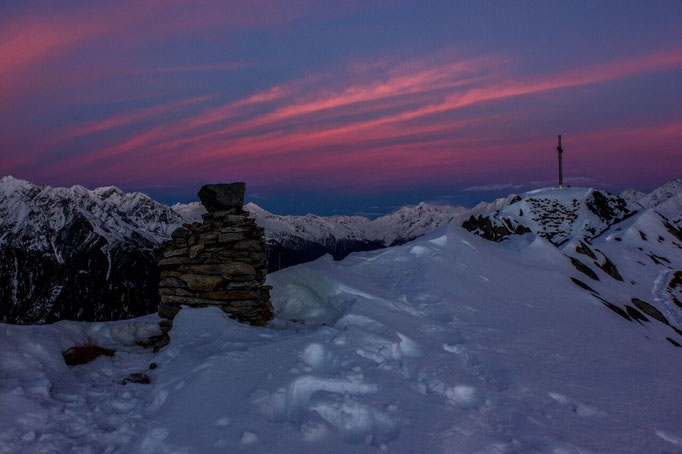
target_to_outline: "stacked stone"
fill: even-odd
[[[264,284],[267,272],[266,247],[263,237],[264,232],[243,209],[245,183],[207,185],[201,188],[198,196],[209,213],[203,215],[203,223],[186,224],[173,232],[172,238],[160,247],[159,266],[161,272],[159,316],[171,320],[183,305],[195,307],[216,306],[240,322],[261,326],[266,324],[273,316],[269,291],[271,287]]]

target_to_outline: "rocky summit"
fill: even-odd
[[[204,223],[185,224],[173,232],[172,239],[161,245],[158,264],[161,274],[159,289],[161,300],[158,311],[161,317],[172,319],[183,305],[195,307],[217,306],[238,321],[254,325],[265,325],[273,316],[269,291],[271,287],[264,285],[267,271],[266,252],[263,228],[259,227],[243,208],[245,184],[241,183],[205,185],[197,194],[208,212],[202,216]]]

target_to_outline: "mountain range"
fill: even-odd
[[[156,257],[156,247],[182,224],[200,220],[204,208],[197,202],[167,206],[141,193],[125,193],[113,186],[88,190],[81,186],[58,188],[37,185],[8,176],[0,180],[0,321],[20,324],[47,323],[62,319],[94,321],[122,319],[154,312],[158,303]],[[448,224],[460,225],[484,238],[499,241],[514,235],[533,232],[560,246],[566,243],[586,244],[611,226],[623,222],[638,211],[654,210],[667,231],[679,235],[681,180],[674,180],[648,194],[628,190],[619,196],[592,189],[539,190],[481,203],[473,208],[431,205],[426,203],[407,207],[373,220],[359,216],[284,216],[273,214],[250,202],[245,208],[265,230],[269,272],[316,259],[328,253],[337,261],[352,252],[371,250],[403,244]]]
[[[513,196],[475,213],[444,214],[440,227],[412,241],[335,260],[329,255],[267,274],[275,317],[265,328],[240,324],[215,307],[184,308],[175,316],[165,347],[151,348],[160,335],[158,314],[110,322],[72,322],[25,326],[0,323],[0,452],[223,453],[317,452],[332,453],[603,453],[628,454],[681,452],[682,396],[678,379],[682,372],[682,224],[680,181],[674,181],[645,196],[630,191],[624,197],[589,188],[546,188]],[[393,245],[400,214],[385,228],[382,222],[348,218],[280,217],[263,213],[272,233],[298,234],[312,242],[332,230],[341,237]],[[49,235],[46,243],[23,240],[53,258],[52,242],[65,266],[69,261],[67,245]],[[87,364],[68,366],[65,357],[79,348],[100,350],[103,354]],[[140,216],[98,214],[99,223],[134,229]],[[403,217],[421,234],[420,220],[436,217],[429,209],[413,207]],[[78,239],[117,237],[99,226],[97,231]],[[74,224],[48,216],[56,226]],[[93,249],[93,255],[113,253],[110,249]]]

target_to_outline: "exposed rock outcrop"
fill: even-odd
[[[197,307],[217,306],[238,321],[256,325],[265,325],[273,316],[268,285],[264,285],[267,271],[266,246],[263,237],[264,232],[243,209],[245,183],[207,185],[201,188],[199,198],[208,211],[203,217],[203,223],[186,224],[173,232],[172,239],[161,245],[158,265],[161,271],[159,315],[172,320],[182,305]]]
[[[531,230],[523,225],[507,218],[502,218],[500,223],[493,223],[490,216],[481,216],[475,217],[472,215],[469,219],[463,222],[462,227],[467,230],[488,240],[498,242],[503,240],[512,235],[519,235],[532,232]]]

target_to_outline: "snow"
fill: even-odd
[[[658,320],[637,323],[621,317],[569,278],[583,280],[603,299],[623,309],[633,296],[654,305],[674,327],[682,328],[682,315],[667,286],[675,272],[682,269],[682,247],[662,221],[680,225],[680,196],[673,184],[648,198],[654,206],[637,205],[638,213],[610,227],[583,210],[582,201],[593,191],[585,188],[545,189],[483,205],[466,214],[499,212],[521,222],[519,203],[534,231],[495,244],[455,226],[460,213],[432,210],[426,204],[402,210],[380,222],[352,218],[284,217],[256,213],[282,232],[363,236],[372,230],[374,238],[391,243],[395,229],[421,218],[413,232],[436,230],[406,244],[372,252],[356,253],[337,263],[329,256],[268,275],[276,317],[267,328],[240,325],[215,308],[183,309],[174,321],[169,344],[156,354],[136,344],[159,332],[157,316],[107,323],[60,322],[41,326],[0,325],[0,453],[46,452],[121,453],[366,453],[383,452],[408,453],[633,453],[682,452],[682,395],[679,391],[682,351],[665,338],[682,343],[682,335]],[[76,187],[62,190],[83,201],[79,207],[111,230],[159,225],[139,207],[150,202],[141,194],[125,194],[115,188],[88,189]],[[15,219],[40,215],[54,225],[64,222],[64,213],[46,210],[45,188],[5,176],[0,182],[0,191],[23,194],[5,203]],[[560,228],[567,240],[558,248],[538,234],[546,230],[540,223],[532,224],[530,198],[555,201],[576,214],[576,221]],[[117,354],[81,366],[67,367],[61,353],[70,347],[89,343],[115,349]],[[586,226],[606,230],[588,242],[596,260],[576,252]],[[113,220],[101,208],[112,202],[136,214]],[[594,281],[577,270],[566,255],[581,259],[599,278]],[[122,383],[130,373],[147,373],[152,384]],[[625,279],[618,281],[600,267],[610,259]],[[172,209],[186,217],[201,212],[190,209]],[[166,231],[144,227],[148,235]]]
[[[23,248],[45,251],[49,251],[54,237],[59,231],[80,216],[86,219],[92,226],[96,233],[104,237],[109,245],[119,242],[128,242],[135,236],[147,240],[151,246],[169,238],[171,234],[183,221],[182,217],[170,208],[153,200],[141,193],[124,193],[116,187],[105,187],[89,190],[81,186],[74,186],[70,188],[54,188],[47,186],[40,186],[8,176],[0,179],[0,231],[11,232],[14,239]]]
[[[273,214],[253,203],[247,203],[244,208],[266,232],[266,239],[282,240],[292,236],[322,244],[326,244],[341,240],[372,241],[388,247],[396,241],[403,241],[423,235],[451,222],[460,222],[473,213],[491,212],[493,206],[497,208],[506,200],[501,199],[491,204],[483,203],[472,209],[423,203],[413,206],[406,206],[394,212],[373,220],[362,216],[330,216],[326,217],[309,214],[302,216],[286,216]],[[199,202],[194,202],[187,204],[175,204],[171,208],[188,222],[201,221],[201,215],[207,212]]]
[[[682,408],[680,350],[665,340],[665,336],[680,338],[670,327],[654,321],[641,326],[617,316],[567,277],[581,277],[562,252],[546,240],[530,234],[493,244],[451,224],[408,244],[374,252],[356,253],[338,263],[327,257],[269,275],[277,318],[266,328],[240,325],[215,308],[183,309],[174,320],[170,344],[155,355],[134,342],[155,333],[155,316],[113,323],[62,322],[43,326],[0,326],[0,452],[119,452],[123,453],[416,452],[440,453],[517,452],[618,453],[673,452],[680,448]],[[638,280],[633,290],[649,296],[660,268],[622,265],[630,254],[639,253],[636,232],[642,227],[670,238],[652,211],[645,211],[614,227],[592,244]],[[88,340],[117,350],[115,357],[101,357],[89,364],[68,368],[61,359],[63,349]],[[600,282],[589,282],[602,296],[616,302],[622,286],[599,270]],[[121,385],[121,380],[131,372],[147,372],[153,383]],[[650,247],[680,266],[682,254],[657,242]],[[621,234],[621,243],[608,238]]]

